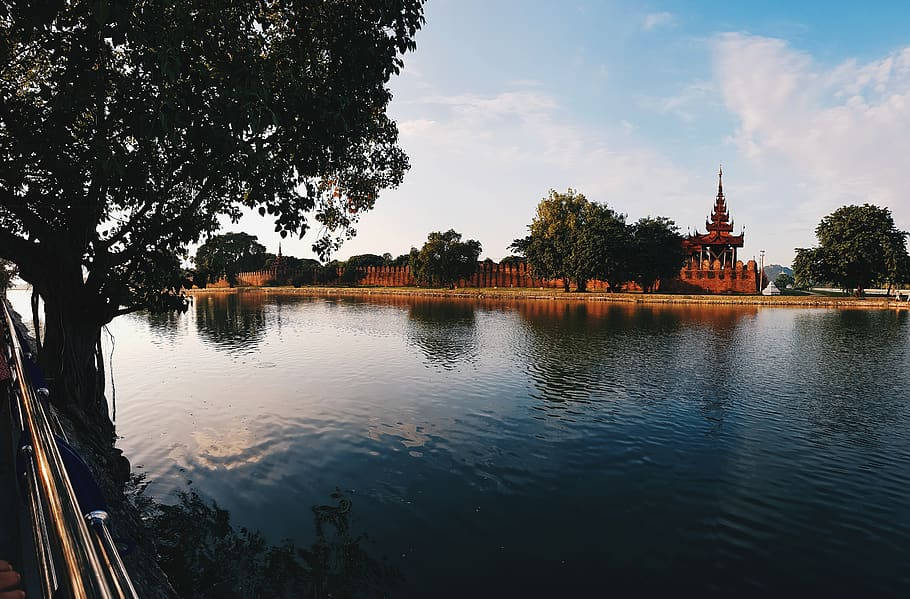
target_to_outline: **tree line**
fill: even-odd
[[[630,281],[635,281],[645,293],[652,291],[660,278],[676,277],[685,259],[681,236],[673,221],[663,217],[647,217],[628,224],[625,216],[605,205],[587,200],[583,194],[569,188],[564,194],[553,190],[538,205],[527,236],[514,241],[508,248],[516,253],[503,259],[502,264],[527,263],[536,278],[562,279],[566,292],[574,282],[576,292],[586,292],[588,280],[598,279],[606,282],[610,291],[617,291]],[[356,285],[363,276],[362,268],[372,266],[408,266],[419,285],[431,287],[450,287],[475,273],[482,247],[478,240],[464,239],[460,233],[449,230],[431,232],[421,248],[412,247],[409,253],[393,257],[391,253],[354,255],[344,261],[334,260],[323,264],[315,260],[284,256],[284,269],[266,284],[315,284],[336,282],[338,270],[344,269],[339,283]],[[267,252],[254,236],[244,233],[230,233],[211,237],[196,252],[193,281],[200,286],[223,276],[234,285],[238,273],[272,268],[277,257]]]

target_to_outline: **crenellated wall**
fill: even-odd
[[[718,260],[711,264],[705,262],[700,269],[689,265],[681,270],[678,278],[659,282],[657,291],[672,293],[746,294],[759,293],[758,270],[755,261],[751,260],[744,264],[739,260],[734,266],[724,268]],[[458,281],[456,287],[464,288],[563,288],[562,279],[536,279],[526,264],[504,265],[481,261],[472,277]],[[359,269],[362,276],[359,281],[360,286],[401,287],[416,286],[416,281],[412,275],[409,266],[372,266]],[[276,278],[276,273],[270,269],[251,272],[238,273],[237,280],[240,286],[263,287],[268,280]],[[607,286],[603,281],[593,280],[588,282],[588,290],[606,290]],[[635,283],[630,282],[622,288],[626,291],[641,291]],[[207,287],[226,287],[230,285],[224,278]],[[343,277],[344,268],[337,271],[338,281]]]

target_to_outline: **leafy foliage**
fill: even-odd
[[[561,278],[564,282],[564,288],[568,292],[570,279],[575,279],[573,259],[580,238],[584,210],[589,203],[585,196],[570,188],[564,194],[551,189],[547,197],[538,204],[536,214],[528,228],[529,235],[512,243],[509,249],[526,257],[529,265],[538,278]]]
[[[588,201],[585,196],[570,188],[563,194],[553,190],[539,203],[527,237],[515,240],[509,249],[524,256],[538,278],[562,278],[566,292],[570,281],[574,281],[578,291],[585,291],[588,280],[598,278],[607,281],[613,291],[629,279],[628,254],[631,238],[623,215],[617,213],[605,205]]]
[[[630,280],[630,252],[632,244],[632,234],[625,221],[625,216],[617,213],[605,205],[590,202],[585,208],[583,224],[572,260],[572,272],[579,290],[584,290],[586,280],[595,278],[605,281],[611,291],[618,291],[623,284]]]
[[[241,272],[245,272],[257,270],[264,268],[266,259],[265,247],[257,241],[257,237],[246,233],[229,233],[210,237],[205,243],[198,248],[195,256],[196,274],[199,280],[198,285],[203,288],[206,282],[212,281],[222,276],[226,277],[232,285],[236,283],[236,275]]]
[[[18,273],[18,269],[15,264],[6,260],[0,259],[0,297],[5,296],[6,290],[12,286],[12,282],[16,277]]]
[[[822,219],[815,231],[820,245],[814,248],[798,248],[793,266],[796,282],[801,286],[814,286],[822,284],[833,284],[847,291],[852,291],[861,296],[865,289],[876,283],[897,285],[910,281],[910,258],[907,251],[906,240],[908,233],[897,229],[889,209],[867,204],[860,206],[853,205],[842,207]]]
[[[639,220],[631,226],[630,271],[633,279],[646,293],[654,290],[655,285],[659,279],[676,277],[685,261],[685,253],[682,246],[682,238],[674,222],[664,217],[647,217]]]
[[[795,280],[794,277],[786,273],[780,273],[774,280],[774,284],[778,289],[783,290],[795,284]]]
[[[477,269],[477,261],[482,250],[480,242],[475,240],[461,241],[462,235],[453,230],[429,233],[427,241],[419,251],[412,249],[410,264],[413,275],[420,285],[436,287],[452,286],[460,279],[470,277]]]
[[[179,264],[189,244],[216,230],[222,221],[238,219],[244,207],[272,216],[277,233],[302,235],[315,223],[320,230],[313,248],[321,257],[354,233],[358,215],[374,206],[379,191],[400,184],[409,163],[397,143],[397,126],[387,115],[390,77],[400,72],[403,54],[415,48],[415,34],[423,22],[423,0],[352,2],[345,0],[302,0],[287,2],[245,0],[120,2],[73,0],[47,3],[12,0],[0,8],[0,258],[11,259],[45,300],[48,343],[42,357],[51,375],[63,384],[57,395],[94,408],[98,394],[95,350],[101,326],[120,314],[143,308],[185,308]]]

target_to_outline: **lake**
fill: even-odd
[[[532,301],[463,301],[414,297],[331,298],[248,292],[198,295],[185,314],[125,316],[110,325],[119,447],[152,482],[147,492],[166,502],[190,488],[229,511],[233,525],[260,530],[272,544],[287,539],[304,548],[320,540],[319,506],[343,504],[344,527],[367,567],[371,594],[397,597],[606,595],[620,591],[751,595],[908,596],[910,585],[910,323],[907,312],[719,306],[640,306],[590,302]],[[27,293],[12,291],[13,304],[22,312],[29,305]]]

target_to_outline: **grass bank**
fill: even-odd
[[[486,299],[608,302],[646,304],[690,304],[745,305],[799,307],[834,307],[880,309],[907,306],[884,298],[858,298],[841,296],[805,295],[764,296],[758,295],[698,295],[676,294],[611,293],[595,291],[582,293],[566,292],[556,289],[494,288],[432,289],[409,287],[335,287],[307,286],[298,288],[290,287],[248,287],[209,289],[193,289],[188,292],[194,295],[246,292],[315,296],[373,296],[378,295],[434,297],[460,299]]]

